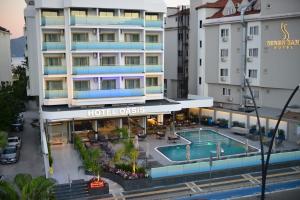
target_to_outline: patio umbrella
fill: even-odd
[[[134,142],[134,146],[136,149],[140,149],[139,148],[138,136],[136,134]]]
[[[150,151],[150,147],[148,141],[146,144],[146,158],[149,158]]]
[[[248,153],[249,149],[249,142],[247,138],[246,140],[246,153]]]
[[[190,159],[190,146],[188,143],[186,146],[186,160],[189,161]]]
[[[218,142],[216,148],[216,155],[218,159],[220,159],[221,153],[221,144],[222,143]]]

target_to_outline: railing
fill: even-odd
[[[45,93],[45,98],[48,99],[54,99],[63,98],[67,98],[67,91],[65,90],[46,90]]]
[[[145,23],[145,27],[150,27],[159,28],[163,28],[163,21],[161,20],[154,21],[152,20],[146,20]]]
[[[162,43],[146,43],[146,50],[163,50],[163,46]]]
[[[65,50],[65,44],[61,42],[44,42],[43,45],[43,49],[44,51],[51,50]]]
[[[123,25],[134,26],[143,26],[144,24],[144,20],[140,18],[135,18],[117,17],[109,17],[91,16],[71,16],[71,25],[120,25],[125,26]]]
[[[67,74],[67,70],[65,66],[45,66],[44,69],[44,74],[47,75],[56,75],[63,74]]]
[[[162,66],[160,65],[146,65],[146,68],[145,69],[147,73],[152,72],[162,72],[163,70],[162,71]]]
[[[162,88],[161,86],[149,86],[151,87],[146,87],[146,93],[149,94],[158,94],[163,93]]]
[[[121,50],[119,49],[126,50],[142,50],[144,49],[144,45],[143,42],[75,42],[77,43],[72,43],[72,50],[93,50],[97,49],[106,50]]]
[[[123,97],[129,97],[144,96],[144,89],[142,88],[138,88],[140,89],[122,89],[104,90],[99,90],[81,91],[74,91],[74,99],[89,99],[104,98]]]
[[[140,65],[136,65],[138,66],[73,66],[73,73],[74,75],[93,74],[113,74],[132,73],[144,73],[144,66]]]
[[[41,20],[41,24],[42,26],[53,25],[63,25],[65,24],[64,20],[65,20],[64,16],[43,16]]]

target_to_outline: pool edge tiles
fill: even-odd
[[[182,133],[190,133],[198,131],[207,131],[206,135],[210,132],[216,135],[216,137],[221,137],[218,139],[223,139],[228,140],[229,143],[233,142],[237,144],[232,146],[234,147],[232,148],[245,148],[246,144],[246,142],[241,141],[237,139],[223,134],[214,130],[208,129],[187,129],[189,130],[184,130],[178,131],[174,134],[178,136],[183,140],[186,141],[186,144],[173,144],[155,147],[155,151],[167,160],[172,163],[191,163],[201,161],[208,161],[210,157],[206,155],[205,157],[194,158],[189,160],[184,159],[178,158],[180,159],[175,159],[167,153],[163,151],[163,148],[173,148],[176,146],[177,148],[181,148],[178,152],[182,151],[182,148],[185,148],[188,144],[192,146],[193,142],[190,138],[187,137],[187,138],[182,135]],[[249,144],[248,143],[248,147],[250,151],[246,152],[230,153],[228,155],[224,155],[220,156],[220,159],[236,157],[244,156],[254,154],[260,153],[260,149],[257,148]],[[212,144],[209,144],[209,140],[207,146],[209,145],[215,145],[214,141],[212,141]],[[217,156],[213,156],[214,160]],[[207,151],[211,152],[212,151],[208,149]],[[228,147],[226,148],[230,148],[232,147]],[[192,147],[191,150],[192,152]]]

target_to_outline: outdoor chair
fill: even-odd
[[[175,143],[181,138],[178,136],[168,136],[168,142]]]
[[[147,135],[145,134],[137,134],[138,138],[138,140],[142,141],[146,139]]]

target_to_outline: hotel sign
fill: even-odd
[[[283,38],[279,40],[270,40],[266,41],[266,45],[269,47],[272,47],[274,49],[292,49],[293,47],[300,46],[300,39],[290,39],[290,35],[287,29],[287,24],[283,23],[281,23],[281,31],[283,35]]]
[[[88,117],[103,117],[120,116],[135,115],[140,114],[144,114],[145,112],[145,108],[143,107],[130,107],[126,108],[121,108],[103,109],[89,110],[88,113]]]

